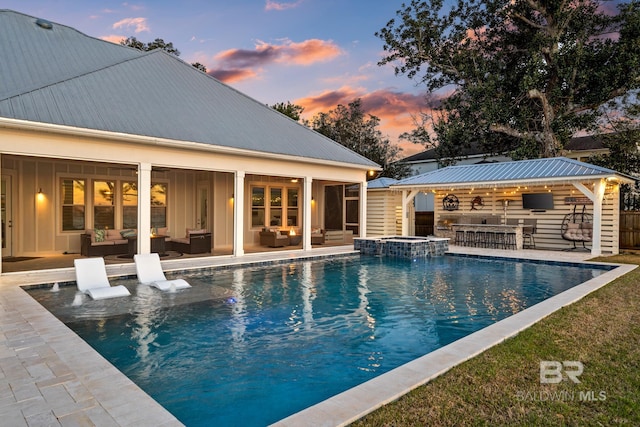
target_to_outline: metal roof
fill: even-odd
[[[367,189],[382,189],[387,188],[391,185],[395,184],[399,181],[398,180],[391,178],[386,177],[382,177],[374,180],[369,181],[367,184]]]
[[[613,170],[562,157],[550,158],[516,161],[482,164],[451,166],[401,180],[390,188],[437,188],[445,186],[455,186],[459,187],[468,185],[481,186],[527,183],[532,184],[554,181],[566,182],[611,177],[616,177],[625,182],[633,182],[633,180]]]
[[[55,23],[49,29],[36,25],[36,18],[8,10],[0,10],[0,117],[104,131],[199,143],[217,146],[249,150],[259,153],[279,154],[332,162],[364,168],[378,168],[377,164],[211,77],[163,50],[145,52],[86,36],[75,29]]]

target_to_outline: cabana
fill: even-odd
[[[390,190],[402,192],[402,235],[408,235],[411,204],[416,195],[422,192],[432,192],[435,196],[434,220],[436,236],[456,239],[452,225],[457,223],[474,224],[505,224],[532,219],[536,220],[535,240],[537,248],[569,250],[588,246],[593,255],[618,253],[619,184],[635,182],[632,178],[612,170],[566,158],[560,157],[487,164],[452,166],[405,179],[389,186]],[[566,227],[570,223],[580,225]]]

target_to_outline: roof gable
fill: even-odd
[[[54,23],[52,29],[44,29],[35,24],[36,18],[10,11],[0,11],[0,66],[1,74],[0,116],[9,118],[96,130],[192,142],[272,154],[281,154],[354,165],[364,168],[376,168],[377,164],[226,85],[162,50],[144,52],[89,37],[73,29]],[[20,44],[25,57],[8,66],[5,58],[14,59],[20,56]],[[38,61],[54,63],[46,72],[40,73],[42,66]]]

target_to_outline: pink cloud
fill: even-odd
[[[111,42],[116,44],[120,44],[121,41],[126,39],[127,37],[120,35],[109,35],[105,36],[101,36],[100,39]]]
[[[299,65],[310,65],[317,62],[322,62],[330,60],[342,54],[342,50],[331,41],[327,41],[314,39],[296,43],[286,39],[282,44],[278,45],[261,42],[257,44],[254,50],[240,49],[232,49],[224,51],[216,55],[215,59],[221,62],[223,66],[230,65],[244,67],[250,67],[258,65],[263,65],[276,62],[281,63],[291,63]]]
[[[257,74],[254,71],[246,69],[215,69],[211,70],[207,70],[207,74],[227,84],[228,84],[251,78],[255,78]]]
[[[346,105],[358,98],[361,98],[363,110],[368,114],[374,115],[380,119],[379,131],[402,149],[402,158],[424,150],[423,146],[409,142],[399,140],[400,134],[410,131],[416,127],[415,118],[421,113],[425,113],[438,104],[441,98],[436,98],[428,103],[432,106],[427,106],[427,100],[424,96],[384,89],[368,93],[362,89],[345,86],[335,90],[330,90],[306,97],[297,99],[292,102],[305,108],[303,115],[307,120],[321,112],[327,112],[336,108],[338,104]]]
[[[121,28],[129,28],[133,27],[135,33],[145,32],[143,31],[149,32],[150,28],[147,24],[147,19],[142,17],[138,17],[136,18],[126,18],[119,21],[113,24],[112,28],[116,29]]]
[[[266,0],[265,9],[267,11],[273,10],[280,11],[295,8],[299,6],[299,5],[303,3],[303,0],[299,0],[295,2],[290,3],[282,2],[278,2],[271,0]]]
[[[215,69],[217,75],[224,76],[221,80],[226,82],[237,81],[257,75],[255,69],[272,64],[298,65],[307,66],[319,62],[328,61],[342,54],[342,50],[331,41],[312,39],[297,43],[286,39],[281,45],[259,42],[253,50],[243,49],[231,49],[221,52],[215,56],[216,65],[208,68]],[[227,80],[227,74],[233,76],[233,80]]]

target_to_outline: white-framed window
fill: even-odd
[[[85,188],[86,181],[83,179],[66,178],[61,180],[61,211],[62,231],[73,231],[85,229],[85,209],[86,205]]]

